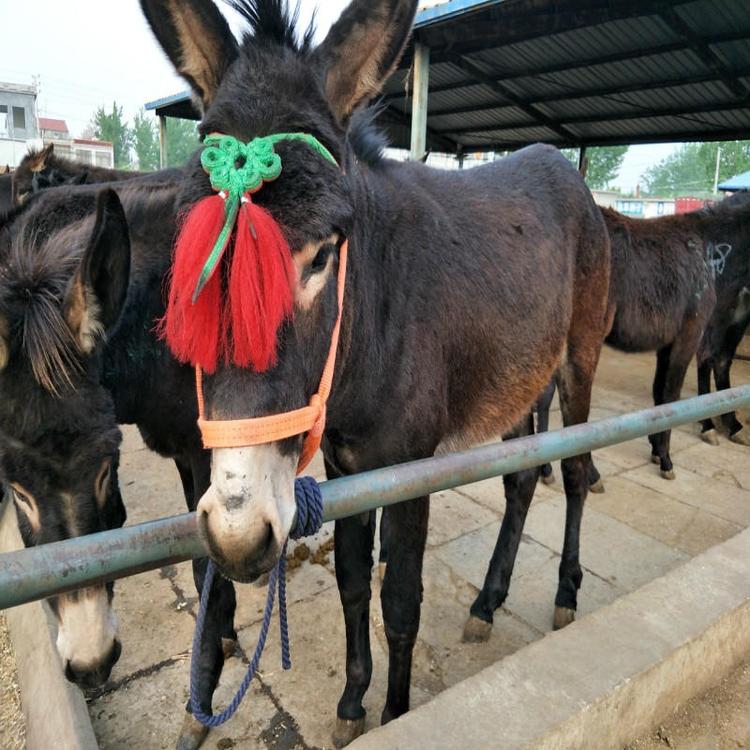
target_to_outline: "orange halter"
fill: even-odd
[[[345,240],[340,249],[338,276],[338,316],[332,333],[330,348],[317,393],[312,396],[309,405],[300,409],[272,416],[240,420],[222,421],[206,420],[205,415],[205,406],[202,383],[203,375],[201,367],[196,367],[196,384],[199,418],[198,423],[202,436],[204,447],[208,449],[249,447],[273,442],[307,433],[296,473],[302,473],[319,449],[326,422],[326,405],[332,387],[343,309],[347,264],[348,244]]]

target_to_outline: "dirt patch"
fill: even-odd
[[[25,746],[25,723],[21,709],[20,696],[15,665],[15,658],[5,617],[0,613],[0,746],[5,750],[22,750]]]
[[[716,687],[693,699],[680,708],[651,735],[630,743],[625,750],[663,750],[668,747],[677,750],[737,750],[750,748],[750,661],[747,661],[727,677]]]

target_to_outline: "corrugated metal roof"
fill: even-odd
[[[657,3],[628,0],[451,0],[419,11],[415,25],[415,39],[431,48],[431,68],[428,110],[428,147],[432,150],[504,150],[540,140],[561,146],[654,142],[674,140],[750,139],[750,3],[746,0],[671,0]],[[408,148],[411,101],[411,63],[414,52],[410,47],[398,72],[388,83],[383,97],[387,107],[382,119],[394,145]],[[192,109],[187,94],[146,105],[162,114],[189,116]]]
[[[719,190],[733,192],[741,190],[750,190],[750,171],[749,171],[731,178],[718,186]]]
[[[428,146],[443,151],[446,139],[457,149],[507,149],[527,144],[532,135],[560,146],[704,139],[750,138],[750,3],[741,0],[675,0],[665,3],[634,2],[630,0],[507,0],[471,4],[471,13],[450,13],[451,5],[460,10],[458,0],[440,6],[443,15],[415,28],[415,39],[431,48],[432,70],[443,71],[447,62],[453,66],[449,81],[441,74],[431,79],[428,112]],[[411,100],[404,95],[404,76],[410,74],[411,56],[408,52],[401,70],[387,86],[386,103],[402,112],[410,112]]]

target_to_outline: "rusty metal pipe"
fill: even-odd
[[[329,481],[322,484],[326,520],[334,520],[438,491],[533,467],[555,460],[580,454],[750,406],[750,385],[543,434],[403,464]],[[204,555],[205,551],[198,537],[194,513],[0,555],[0,610],[75,589],[119,578]]]

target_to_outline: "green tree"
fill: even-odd
[[[167,118],[167,167],[178,167],[183,166],[200,145],[198,137],[196,123],[190,120]]]
[[[146,114],[144,110],[140,110],[135,116],[132,129],[133,137],[133,147],[138,161],[139,169],[145,171],[154,171],[160,167],[160,150],[157,129],[154,120]]]
[[[674,196],[691,194],[701,197],[712,194],[716,172],[717,152],[721,148],[719,159],[719,182],[750,169],[750,141],[731,141],[722,143],[691,143],[682,145],[679,149],[651,168],[643,176],[646,193],[653,195]]]
[[[588,149],[586,155],[588,162],[588,168],[586,176],[586,182],[590,189],[597,190],[606,189],[609,185],[618,175],[629,146],[613,146],[611,147],[598,147]],[[573,164],[578,165],[579,149],[563,149],[563,153]]]
[[[92,119],[92,125],[95,137],[100,140],[109,141],[113,144],[115,167],[120,168],[128,168],[130,164],[130,151],[132,144],[132,132],[123,116],[123,107],[118,107],[115,100],[111,112],[107,112],[103,106],[99,106]]]

